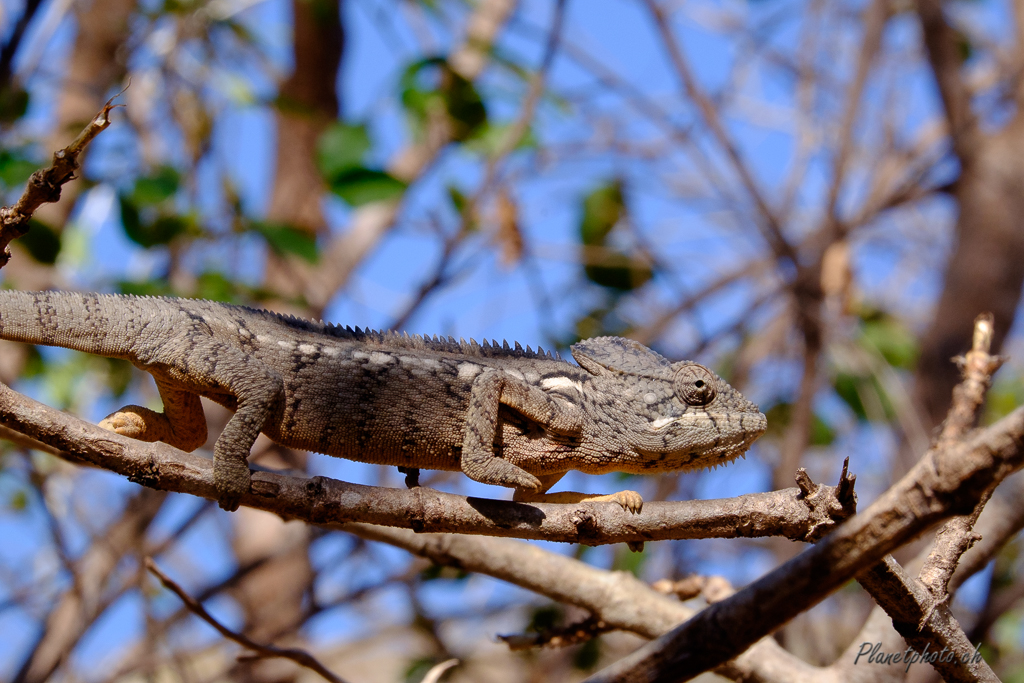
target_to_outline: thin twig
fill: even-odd
[[[104,107],[68,146],[54,153],[52,165],[48,168],[35,171],[28,180],[25,191],[14,205],[0,208],[0,269],[7,264],[11,256],[8,246],[10,242],[26,234],[29,228],[29,220],[41,204],[57,202],[60,198],[62,185],[77,177],[74,172],[80,167],[79,157],[91,141],[111,124],[109,116],[112,109],[122,106],[111,103],[124,92],[123,90],[105,103]]]
[[[952,405],[942,428],[938,441],[939,448],[960,441],[976,423],[978,411],[991,384],[991,377],[1004,361],[1004,357],[989,355],[994,331],[993,315],[986,313],[976,319],[972,347],[965,357],[955,359],[963,371],[963,381],[954,388]],[[948,598],[947,587],[962,555],[980,538],[972,529],[993,491],[993,487],[984,493],[972,513],[949,520],[937,532],[932,550],[921,570],[919,578],[938,600]]]
[[[177,595],[189,610],[208,623],[224,637],[237,643],[242,646],[259,654],[259,658],[281,658],[288,659],[305,668],[312,670],[333,683],[345,683],[344,679],[340,678],[325,667],[315,658],[304,650],[296,648],[283,648],[257,643],[246,636],[229,629],[216,620],[201,604],[186,593],[183,589],[160,570],[151,558],[146,558],[146,568],[159,579],[163,586]]]
[[[794,264],[798,263],[796,250],[786,239],[775,211],[771,208],[733,141],[726,130],[719,113],[709,97],[701,90],[677,41],[670,28],[668,17],[655,0],[644,0],[686,94],[696,105],[702,120],[726,155],[749,196],[757,207],[760,218],[758,224],[766,241],[778,259],[785,259]]]

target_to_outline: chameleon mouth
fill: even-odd
[[[761,412],[751,411],[737,414],[691,414],[652,423],[647,435],[636,440],[633,445],[641,462],[637,463],[642,470],[693,470],[725,464],[745,453],[752,443],[766,431],[767,423],[765,416]]]

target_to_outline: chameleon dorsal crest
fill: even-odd
[[[634,340],[618,337],[599,337],[581,341],[571,347],[572,355],[582,368],[599,377],[607,371],[635,375],[645,375],[671,368],[671,363],[664,357]]]

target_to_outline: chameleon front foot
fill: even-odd
[[[529,491],[537,491],[543,489],[540,479],[510,462],[487,453],[476,456],[472,454],[464,454],[461,461],[461,469],[468,477],[482,483]]]
[[[250,491],[251,479],[251,473],[245,460],[221,457],[215,453],[214,462],[214,484],[218,494],[218,503],[221,508],[229,512],[237,510],[242,496]]]

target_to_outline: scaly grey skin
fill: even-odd
[[[766,429],[766,420],[757,407],[707,368],[687,360],[673,363],[633,340],[605,337],[586,340],[571,347],[579,368],[539,349],[503,346],[346,328],[210,301],[74,293],[1,291],[0,296],[0,339],[68,348],[127,361],[154,375],[165,408],[163,413],[128,405],[100,422],[107,429],[145,441],[162,441],[190,452],[207,441],[206,423],[199,397],[204,396],[235,412],[214,445],[215,480],[223,509],[234,510],[251,484],[246,458],[260,431],[281,445],[366,462],[410,468],[460,470],[474,480],[516,489],[516,500],[611,500],[636,513],[643,500],[633,491],[598,497],[572,492],[541,495],[568,471],[650,473],[703,468],[725,463],[742,454]]]

